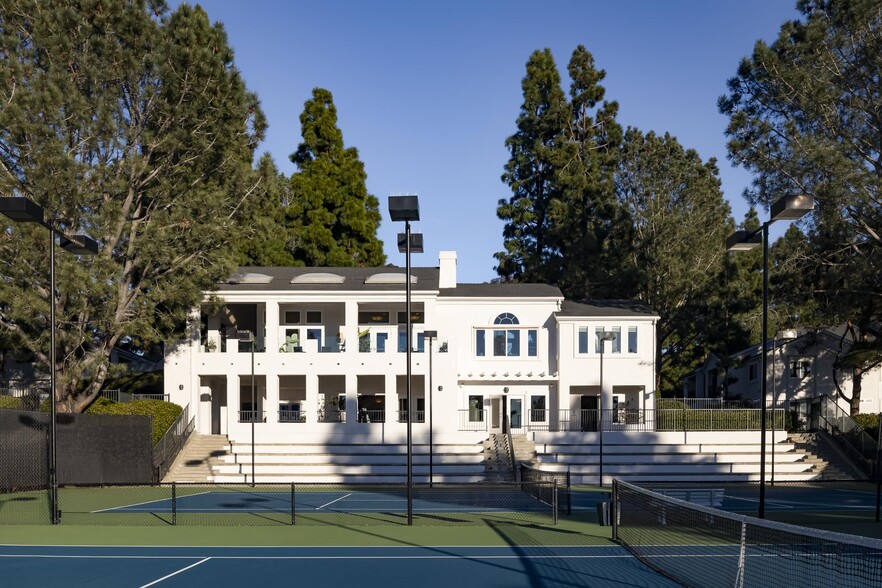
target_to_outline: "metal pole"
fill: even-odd
[[[599,419],[599,485],[603,488],[603,360],[605,344],[603,337],[601,337],[600,343],[601,347],[600,352],[600,378]]]
[[[411,270],[410,263],[411,248],[410,237],[410,222],[405,220],[406,262],[406,274],[405,278],[406,288],[406,403],[407,435],[407,523],[410,527],[413,523],[413,471],[412,438],[412,420],[411,415],[412,411],[411,384],[411,285],[410,274]]]
[[[50,520],[53,525],[60,523],[60,515],[58,505],[57,452],[57,422],[56,365],[56,307],[55,258],[55,235],[50,225],[48,233],[50,241],[50,376],[50,441],[49,462]]]
[[[251,486],[255,487],[255,420],[257,415],[256,404],[254,349],[255,343],[255,338],[254,333],[249,331],[251,347],[251,404],[252,408],[251,415]],[[238,337],[236,343],[238,346]]]
[[[429,359],[428,363],[429,369],[429,438],[429,486],[433,487],[433,429],[432,425],[433,409],[432,399],[433,395],[432,368],[432,347],[433,337],[428,337],[429,349]]]
[[[772,358],[772,416],[771,439],[771,472],[770,485],[774,486],[775,478],[775,439],[776,417],[777,398],[776,385],[777,374],[776,367],[777,343],[777,332],[775,337],[773,337]]]
[[[761,397],[761,432],[760,439],[761,447],[760,480],[758,514],[759,519],[765,518],[766,442],[768,374],[767,370],[768,362],[767,344],[766,340],[768,325],[768,262],[769,252],[768,241],[770,220],[762,224],[763,268],[762,311],[762,321],[761,344],[762,353],[761,370],[762,374]]]

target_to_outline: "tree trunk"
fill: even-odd
[[[862,386],[862,381],[863,369],[859,367],[855,367],[853,370],[852,393],[850,403],[850,414],[852,417],[860,413],[860,406]]]

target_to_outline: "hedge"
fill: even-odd
[[[182,412],[182,407],[172,403],[158,400],[138,400],[126,403],[118,402],[104,398],[99,398],[84,412],[92,414],[139,415],[152,417],[153,429],[153,440],[154,446]]]

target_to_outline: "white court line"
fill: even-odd
[[[346,495],[329,502],[316,508],[315,510],[318,510],[344,499],[352,495],[352,493],[350,493]]]
[[[216,560],[366,560],[434,560],[463,559],[483,560],[530,559],[632,559],[632,555],[626,553],[610,555],[568,555],[528,554],[492,555],[476,554],[472,555],[460,554],[436,555],[368,555],[364,556],[342,555],[315,556],[309,555],[295,556],[209,556],[198,562],[153,582],[153,584],[184,571],[211,559]],[[198,556],[169,556],[165,555],[147,556],[113,556],[91,555],[13,555],[9,554],[0,557],[31,559],[130,559],[192,559]],[[662,557],[686,557],[689,554],[669,554]],[[705,555],[701,557],[713,557],[710,555]]]
[[[129,508],[162,502],[171,500],[171,497],[167,497],[160,499],[131,504],[93,511],[89,512],[91,514],[116,511],[122,509]],[[200,492],[200,493],[185,495],[187,496],[178,497],[178,499],[185,498],[191,496],[197,496],[211,493],[211,491]]]
[[[211,559],[210,557],[207,557],[191,565],[176,571],[163,577],[140,587],[143,588],[147,588],[151,586],[155,585],[167,579],[197,566]]]

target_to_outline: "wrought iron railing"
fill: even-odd
[[[487,431],[487,411],[484,409],[475,409],[459,409],[459,430],[464,431]]]
[[[187,439],[194,429],[196,419],[189,416],[189,403],[182,411],[153,449],[154,482],[159,483],[168,472]]]
[[[265,412],[263,411],[239,410],[239,423],[249,423],[253,422],[258,423],[262,423],[266,421]]]
[[[301,423],[306,421],[306,411],[302,410],[279,410],[278,413],[279,423]]]

